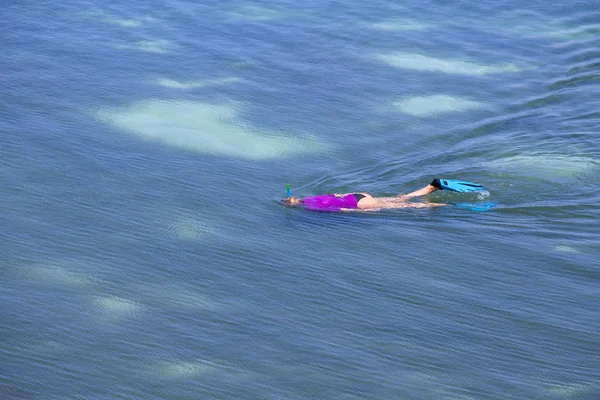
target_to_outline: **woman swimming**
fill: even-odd
[[[308,210],[317,211],[332,211],[365,210],[374,211],[384,209],[415,208],[428,208],[451,205],[444,203],[422,203],[408,202],[412,198],[425,196],[442,189],[446,189],[460,192],[484,190],[482,186],[471,182],[447,180],[441,180],[436,177],[430,184],[419,190],[406,194],[401,194],[391,197],[375,197],[368,193],[361,192],[357,193],[335,194],[329,194],[314,196],[308,196],[302,199],[291,196],[287,198],[283,201],[286,206],[302,206]]]

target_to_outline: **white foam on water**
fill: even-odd
[[[176,360],[174,361],[164,361],[156,363],[152,369],[153,374],[169,379],[179,379],[203,376],[216,370],[215,364],[204,361],[182,361]]]
[[[322,144],[309,138],[296,138],[268,132],[259,132],[238,118],[239,108],[235,103],[223,104],[215,104],[187,101],[150,100],[138,103],[125,109],[107,110],[95,113],[97,118],[114,126],[148,139],[171,146],[206,154],[223,155],[253,160],[262,160],[302,154],[320,152],[326,147]]]
[[[479,102],[466,99],[467,98],[454,97],[446,95],[434,95],[430,96],[422,96],[414,97],[393,103],[394,106],[402,112],[411,115],[421,117],[426,117],[449,113],[463,112],[469,110],[485,108],[488,107],[484,104]]]
[[[230,77],[216,79],[182,82],[175,80],[163,78],[155,80],[155,83],[168,88],[177,89],[187,90],[191,89],[207,87],[211,87],[230,84],[239,82],[244,81],[240,78]]]
[[[409,53],[398,52],[387,54],[380,54],[376,56],[378,60],[398,68],[421,71],[436,72],[452,74],[478,76],[492,74],[512,72],[518,72],[522,70],[515,65],[511,64],[497,65],[485,65],[474,63],[469,61],[453,60],[449,60],[431,57],[415,53]]]
[[[407,19],[392,19],[388,20],[382,21],[371,24],[370,27],[373,29],[384,31],[424,31],[432,28],[432,25],[425,23],[413,20]]]
[[[483,191],[479,191],[475,192],[477,196],[477,200],[484,200],[489,198],[490,196],[490,192],[486,190],[481,190]]]
[[[530,155],[520,155],[491,161],[485,163],[487,168],[495,169],[510,173],[528,175],[532,175],[549,179],[553,177],[560,178],[569,178],[597,173],[600,163],[591,158],[556,154],[545,155],[541,154],[532,154]]]
[[[128,318],[137,316],[142,308],[141,304],[127,299],[115,296],[94,296],[92,299],[92,304],[103,316],[117,318]]]

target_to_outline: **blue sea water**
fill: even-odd
[[[0,6],[0,194],[0,399],[600,399],[600,191],[597,184],[600,177],[600,13],[596,2],[456,2],[184,1],[8,1]],[[287,183],[296,196],[333,192],[367,191],[381,196],[419,189],[436,177],[476,181],[487,187],[489,194],[434,193],[430,200],[474,205],[361,213],[314,213],[280,206]]]

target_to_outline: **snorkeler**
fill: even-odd
[[[294,207],[301,206],[309,210],[316,211],[331,211],[364,210],[374,211],[384,209],[415,208],[428,208],[451,205],[444,203],[422,203],[408,202],[412,198],[425,196],[439,190],[448,190],[458,192],[469,192],[486,190],[481,185],[466,181],[440,179],[436,178],[429,184],[423,188],[407,194],[401,194],[391,197],[375,197],[368,193],[361,192],[357,193],[335,194],[327,194],[315,196],[308,196],[302,199],[290,196],[283,201],[285,205]]]

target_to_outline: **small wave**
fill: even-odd
[[[594,73],[598,71],[600,71],[600,61],[598,61],[599,58],[592,61],[588,63],[583,63],[580,65],[572,67],[567,71],[566,75],[569,76],[576,75],[581,73],[590,72]]]
[[[69,349],[68,345],[63,342],[59,342],[54,340],[44,340],[30,343],[25,345],[25,349],[31,353],[40,354],[58,354],[64,352]]]
[[[551,90],[558,90],[586,85],[596,85],[600,80],[600,76],[596,75],[588,75],[586,76],[580,76],[567,79],[559,80],[552,84],[549,88]]]

